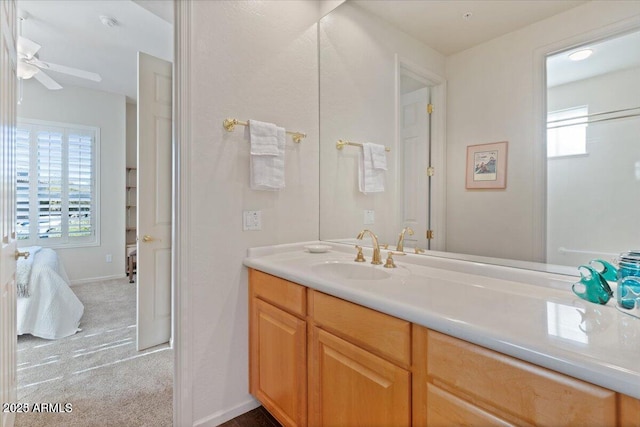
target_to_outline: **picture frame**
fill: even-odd
[[[508,141],[474,145],[467,146],[466,177],[466,189],[506,189],[507,177],[507,163]]]

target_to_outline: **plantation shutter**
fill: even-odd
[[[39,238],[62,238],[62,195],[63,189],[62,132],[37,131],[37,177],[38,181],[37,188],[38,234]]]
[[[17,183],[16,187],[17,219],[16,235],[18,240],[22,240],[29,239],[30,231],[30,224],[29,220],[30,208],[30,192],[29,190],[31,182],[30,157],[30,134],[29,130],[21,129],[17,129],[16,136],[16,163]]]
[[[94,244],[98,242],[98,218],[97,211],[98,185],[96,169],[97,165],[98,129],[87,127],[68,127],[62,124],[35,122],[18,122],[16,152],[17,238],[27,244],[49,246]]]
[[[73,134],[69,134],[68,141],[68,183],[69,237],[91,236],[93,233],[93,222],[92,209],[94,197],[93,187],[93,138],[87,135]]]

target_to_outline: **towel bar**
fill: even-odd
[[[241,121],[234,118],[228,118],[223,121],[223,126],[228,132],[232,132],[235,128],[236,125],[248,126],[249,125],[248,121]],[[287,134],[292,135],[293,142],[300,143],[302,139],[306,138],[306,134],[300,132],[290,131],[286,131]]]
[[[342,150],[342,149],[345,145],[356,146],[362,147],[364,145],[362,143],[358,143],[349,141],[345,141],[340,139],[336,143],[336,147],[338,150]],[[385,151],[387,152],[391,152],[391,148],[385,146]]]

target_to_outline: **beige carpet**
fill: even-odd
[[[71,404],[72,411],[64,413],[39,413],[17,414],[16,427],[69,426],[148,426],[159,427],[172,425],[172,391],[173,357],[172,351],[166,344],[140,352],[135,349],[136,335],[136,286],[122,279],[79,285],[72,288],[85,307],[85,312],[80,325],[82,331],[70,337],[58,340],[46,340],[27,335],[18,337],[18,402],[27,403],[32,411],[38,403],[57,404]]]

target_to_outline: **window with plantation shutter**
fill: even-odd
[[[17,174],[16,186],[17,196],[17,237],[25,245],[29,244],[45,246],[77,246],[98,244],[98,178],[97,169],[99,148],[99,128],[34,121],[19,120],[17,128],[16,166]]]

